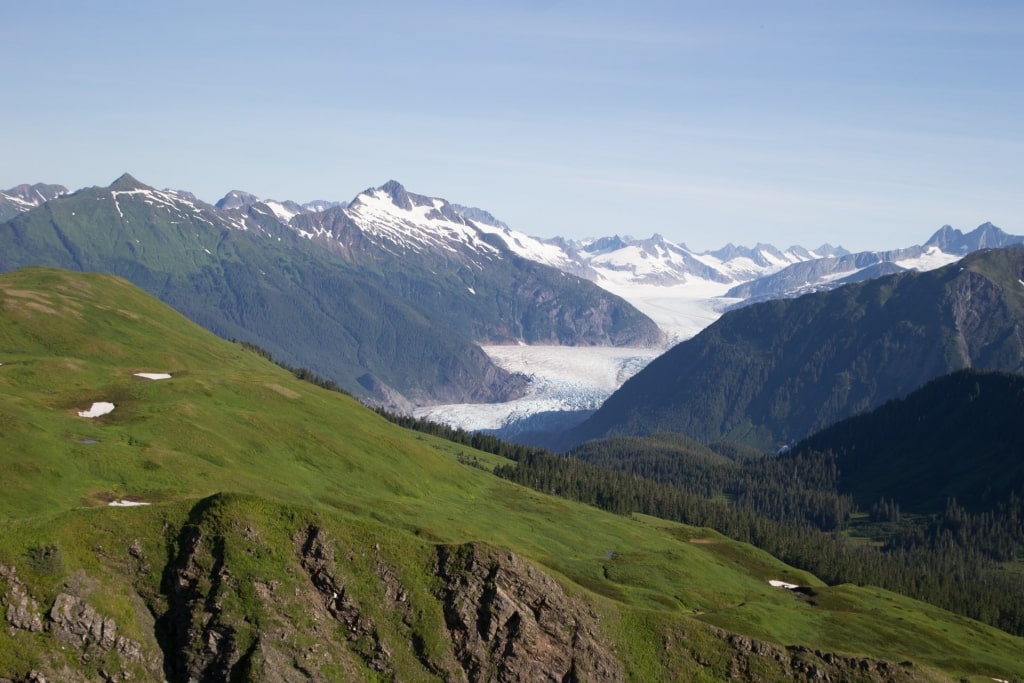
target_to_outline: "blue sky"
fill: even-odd
[[[967,231],[988,220],[1014,234],[1024,232],[1024,2],[710,2],[511,1],[351,3],[347,2],[37,1],[6,6],[2,23],[0,124],[4,132],[0,188],[27,182],[56,182],[72,188],[108,184],[125,170],[155,187],[185,189],[212,203],[233,188],[280,200],[349,199],[362,190],[396,178],[409,190],[487,209],[517,229],[538,236],[662,235],[696,249],[761,242],[812,247],[828,241],[854,250],[893,248],[922,242],[944,223]]]

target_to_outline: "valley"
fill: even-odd
[[[943,680],[950,676],[1021,676],[1020,639],[896,594],[868,587],[828,586],[814,576],[713,531],[637,514],[612,514],[513,484],[490,472],[512,461],[435,437],[391,426],[349,397],[310,384],[238,345],[215,337],[119,278],[33,267],[0,276],[0,383],[6,483],[0,539],[0,597],[7,628],[0,631],[0,671],[16,679],[288,680],[509,680],[571,675],[589,680],[796,679],[857,676],[864,680]],[[91,420],[77,416],[77,409],[102,399],[117,405],[115,410]],[[770,580],[808,586],[812,601],[771,585]],[[134,374],[158,372],[172,377],[154,381]]]
[[[235,191],[213,206],[184,192],[154,189],[125,174],[107,188],[9,190],[0,241],[0,428],[7,495],[0,502],[0,676],[15,680],[548,680],[1011,680],[1024,676],[1019,575],[1024,543],[1019,531],[1024,483],[1013,425],[1019,413],[1024,264],[1022,240],[986,223],[968,234],[944,227],[921,246],[851,255],[838,247],[734,247],[698,254],[663,239],[538,240],[511,229],[487,212],[412,193],[393,181],[343,202],[278,202]]]

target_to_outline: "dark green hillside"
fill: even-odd
[[[864,509],[883,498],[895,502],[907,513],[941,513],[951,498],[973,513],[988,510],[1008,500],[1012,494],[1024,500],[1024,432],[1021,428],[1021,417],[1024,413],[1024,376],[965,370],[934,380],[906,398],[890,402],[867,414],[845,420],[799,443],[786,458],[817,452],[833,454],[839,467],[838,490],[849,495]]]
[[[49,202],[0,225],[0,270],[5,271],[28,265],[42,265],[115,274],[128,279],[222,337],[251,340],[292,365],[308,367],[359,396],[382,384],[412,399],[488,401],[508,396],[517,390],[520,382],[495,366],[473,342],[428,319],[412,305],[387,292],[322,249],[297,236],[268,215],[254,210],[227,217],[206,204],[155,191],[125,174],[108,188],[89,188]]]
[[[961,677],[1024,677],[1024,640],[883,590],[846,585],[830,587],[754,548],[703,529],[636,515],[614,515],[513,485],[488,471],[509,461],[392,425],[351,398],[304,382],[242,346],[216,338],[133,286],[110,276],[34,268],[0,275],[0,469],[5,475],[0,505],[0,678],[15,680],[321,681],[570,680],[949,680]],[[813,597],[769,586],[775,578],[808,586]],[[114,403],[113,411],[94,419],[78,415],[102,400]],[[155,381],[133,375],[139,371],[171,374]],[[149,506],[111,507],[124,499]]]
[[[935,380],[903,399],[891,401],[869,413],[842,421],[780,455],[728,459],[681,436],[615,437],[587,442],[561,458],[549,456],[520,457],[517,468],[501,468],[498,472],[516,481],[615,511],[636,510],[692,524],[705,525],[758,546],[829,581],[877,584],[996,625],[1013,633],[1024,634],[1024,584],[1019,580],[1024,553],[1024,443],[1019,425],[1024,405],[1024,378],[1014,374],[965,370]]]
[[[1024,286],[1024,247],[980,251],[948,267],[924,273],[908,272],[789,300],[767,302],[732,311],[692,339],[679,344],[624,384],[596,413],[564,440],[563,446],[607,434],[642,434],[667,431],[684,433],[700,441],[733,440],[773,450],[804,437],[835,422],[911,392],[932,379],[965,367],[1016,372],[1024,371]]]

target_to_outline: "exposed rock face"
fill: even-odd
[[[326,534],[320,527],[312,526],[305,530],[301,546],[301,562],[331,617],[345,626],[348,641],[357,643],[357,650],[371,670],[391,675],[390,653],[383,645],[372,620],[364,618],[356,602],[346,591],[345,583],[337,575],[333,548],[326,538]]]
[[[112,649],[116,641],[116,624],[113,619],[101,617],[89,604],[64,592],[57,596],[49,615],[54,632],[57,638],[69,644],[80,642],[87,645],[93,645],[104,650]]]
[[[22,679],[34,683],[56,680],[72,682],[94,680],[125,681],[134,679],[133,671],[144,670],[150,677],[158,677],[162,668],[159,658],[147,658],[142,644],[117,633],[117,624],[113,619],[102,615],[81,597],[65,592],[58,594],[44,621],[38,601],[32,597],[12,566],[0,565],[0,578],[8,584],[2,598],[2,603],[6,609],[6,618],[12,629],[47,634],[60,643],[60,650],[69,647],[78,652],[84,669],[88,670],[94,655],[98,655],[98,662],[110,661],[103,656],[112,651],[116,656],[113,661],[121,663],[120,670],[110,671],[100,665],[95,677],[82,670],[71,670],[65,665],[48,672],[33,670]]]
[[[778,670],[780,678],[787,680],[828,683],[844,681],[883,682],[917,681],[921,679],[912,668],[907,668],[886,661],[839,655],[801,646],[782,647],[716,629],[716,635],[729,643],[735,651],[728,672],[729,679],[748,680],[758,680],[757,671],[764,671],[766,662]]]
[[[0,565],[0,578],[7,581],[7,589],[2,598],[2,603],[5,608],[6,619],[13,628],[26,630],[37,633],[42,632],[44,628],[40,613],[40,607],[37,601],[29,595],[24,585],[19,579],[14,567],[6,565]]]
[[[199,681],[229,680],[233,672],[237,672],[243,654],[239,649],[234,626],[221,620],[221,593],[232,580],[230,570],[224,565],[223,540],[205,537],[200,528],[190,525],[183,530],[180,539],[178,560],[165,571],[165,582],[168,592],[169,609],[162,619],[165,636],[165,660],[169,678]],[[200,552],[212,554],[212,566],[206,568],[199,558]],[[202,547],[206,544],[210,545],[208,551]]]
[[[439,547],[437,573],[446,582],[441,593],[448,630],[458,659],[469,681],[623,681],[622,667],[613,655],[610,642],[600,634],[597,615],[582,601],[569,597],[553,579],[510,552],[500,552],[473,544],[454,548]]]
[[[0,683],[165,680],[171,683],[226,681],[317,683],[339,680],[494,682],[602,683],[627,680],[628,653],[618,651],[585,596],[569,595],[549,574],[511,552],[476,543],[437,547],[429,583],[414,579],[408,572],[431,572],[430,547],[414,566],[389,555],[377,542],[340,541],[340,532],[305,520],[270,540],[270,533],[231,516],[229,506],[215,497],[201,502],[178,533],[166,528],[172,547],[159,595],[149,592],[147,605],[155,620],[120,625],[87,601],[101,583],[80,570],[70,575],[47,611],[12,566],[0,565],[0,598],[9,632],[22,643],[50,643],[20,671],[0,671]],[[657,651],[666,680],[689,680],[696,672],[706,680],[889,681],[932,680],[913,666],[768,643],[732,633],[682,617]],[[98,550],[135,579],[156,560],[137,539],[126,543],[122,555]],[[121,634],[139,626],[153,630],[138,642]],[[136,583],[137,597],[155,585]],[[252,559],[271,558],[268,565]]]

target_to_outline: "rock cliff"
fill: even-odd
[[[216,496],[197,504],[184,525],[164,527],[164,548],[157,538],[129,539],[121,548],[94,547],[103,577],[76,569],[55,584],[30,566],[23,574],[13,564],[0,564],[0,596],[8,641],[20,651],[1,655],[0,683],[33,683],[149,680],[196,683],[223,681],[322,682],[340,680],[495,682],[530,681],[559,683],[639,680],[633,655],[606,622],[616,608],[581,589],[569,590],[537,565],[509,551],[478,543],[424,546],[421,558],[393,556],[391,547],[363,534],[357,543],[351,533],[312,518],[287,520],[286,536],[245,519]],[[732,633],[681,616],[663,633],[658,664],[670,680],[687,680],[696,673],[710,680],[891,681],[934,680],[911,666],[768,643]],[[126,610],[103,587],[119,585]]]

